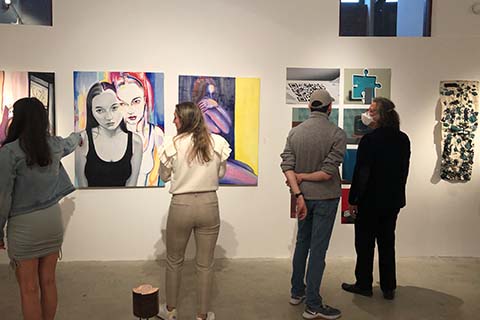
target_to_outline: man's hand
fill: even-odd
[[[304,179],[303,178],[304,174],[302,173],[295,173],[295,177],[298,185],[300,185],[303,181]]]
[[[286,184],[290,186],[290,192],[295,195],[295,194],[299,194],[297,198],[296,199],[296,210],[295,214],[298,219],[301,220],[305,219],[307,212],[306,204],[300,189],[297,183],[296,173],[292,170],[288,170],[284,172],[285,176],[287,179]]]
[[[295,173],[295,178],[298,186],[302,183],[304,179],[303,180],[303,176],[304,174],[302,173]],[[288,178],[285,182],[286,186],[291,187],[290,182],[289,184]]]
[[[298,197],[296,203],[296,215],[299,220],[303,220],[306,218],[307,214],[307,209],[305,201],[303,197],[303,195],[302,195]]]
[[[6,249],[5,244],[3,240],[0,240],[0,250],[5,250]]]
[[[304,173],[294,173],[298,185],[300,185],[303,181],[307,181],[322,182],[330,180],[333,176],[323,171],[314,171],[316,172]]]
[[[355,219],[358,212],[358,207],[357,205],[353,205],[349,204],[349,211],[351,216]]]

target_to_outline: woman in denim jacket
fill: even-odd
[[[0,149],[0,249],[6,249],[3,229],[8,220],[7,231],[8,254],[12,263],[16,268],[16,274],[20,289],[24,319],[38,319],[49,320],[54,319],[57,306],[57,296],[55,280],[55,270],[63,239],[63,226],[59,204],[59,200],[75,190],[60,160],[75,150],[81,141],[80,134],[73,133],[66,139],[50,136],[47,111],[37,98],[22,98],[13,105],[13,120],[8,130],[6,141]]]

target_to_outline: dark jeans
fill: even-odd
[[[380,279],[380,286],[383,291],[394,290],[396,286],[395,238],[395,234],[396,222],[399,209],[374,209],[359,206],[357,217],[355,221],[355,246],[357,257],[355,272],[356,280],[356,285],[360,288],[367,290],[371,290],[373,281],[373,266],[375,246],[375,240],[377,241],[378,247]]]
[[[296,245],[293,260],[293,271],[291,281],[292,287],[291,292],[292,296],[301,296],[306,294],[306,305],[314,311],[318,311],[322,304],[322,300],[319,291],[325,267],[325,258],[334,225],[339,199],[319,200],[306,200],[307,210],[307,217],[302,221],[298,220],[298,228]],[[304,284],[306,261],[310,251],[306,280],[306,285]]]

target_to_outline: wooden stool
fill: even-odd
[[[158,295],[159,289],[155,288],[148,284],[144,284],[132,289],[133,307],[133,314],[140,319],[149,319],[156,316],[159,312],[159,299]]]

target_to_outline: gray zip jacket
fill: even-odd
[[[333,176],[330,180],[321,182],[313,181],[303,181],[299,186],[306,200],[324,200],[338,198],[341,196],[341,181],[339,171],[339,166],[343,162],[346,146],[346,135],[344,131],[334,124],[329,121],[327,114],[320,112],[312,112],[309,118],[296,127],[292,128],[287,138],[285,149],[281,155],[282,160],[281,167],[283,172],[292,170],[298,173],[310,173],[318,171],[322,171]]]
[[[50,207],[59,201],[61,198],[75,190],[61,162],[61,158],[73,152],[80,142],[80,134],[76,133],[72,133],[68,138],[54,137],[50,137],[48,141],[52,155],[52,162],[49,166],[41,167],[37,165],[28,168],[26,161],[26,156],[20,146],[18,139],[1,147],[0,150],[0,241],[4,239],[4,234],[3,230],[6,223],[9,218],[19,215]]]

